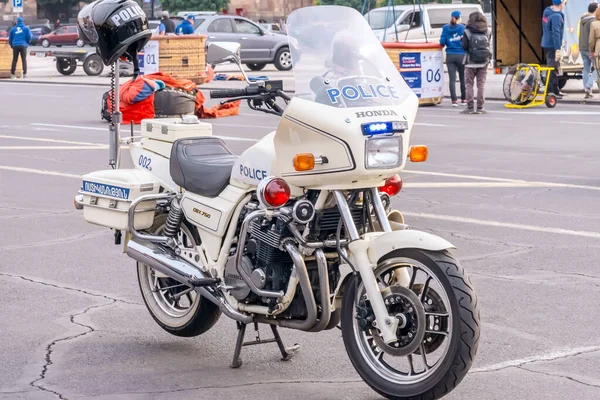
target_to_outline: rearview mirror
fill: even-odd
[[[239,64],[241,61],[240,53],[240,49],[241,45],[239,43],[227,42],[211,42],[208,47],[206,59],[208,64],[214,65],[229,62]]]

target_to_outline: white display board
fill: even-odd
[[[146,45],[143,50],[144,55],[143,66],[143,74],[150,74],[159,72],[159,45],[158,41],[154,41],[150,40]]]
[[[419,98],[435,98],[443,96],[444,86],[444,78],[443,57],[442,50],[431,50],[433,51],[411,52],[402,52],[399,56],[399,63],[401,75],[410,88],[416,93]]]

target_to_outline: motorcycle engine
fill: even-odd
[[[256,219],[249,228],[250,236],[246,244],[245,253],[242,259],[242,266],[251,276],[253,283],[260,289],[285,292],[293,263],[288,253],[279,249],[281,239],[291,235],[287,230],[283,222],[276,219],[269,221],[265,219]],[[253,295],[250,289],[239,275],[235,265],[235,257],[231,257],[226,265],[225,274],[225,284],[237,288],[230,292],[237,300],[242,301]],[[268,305],[270,299],[264,299]]]

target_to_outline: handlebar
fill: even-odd
[[[260,94],[260,88],[255,86],[251,86],[241,89],[230,89],[210,90],[210,96],[212,99],[225,98],[239,97],[252,96]]]

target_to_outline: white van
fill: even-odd
[[[426,42],[439,42],[443,26],[450,21],[452,11],[457,10],[462,13],[462,22],[466,24],[470,14],[478,11],[483,13],[481,6],[477,4],[425,4],[421,6],[422,15],[419,6],[409,5],[402,5],[390,7],[382,7],[374,9],[365,14],[367,21],[381,42]],[[491,21],[487,22],[491,25]]]

